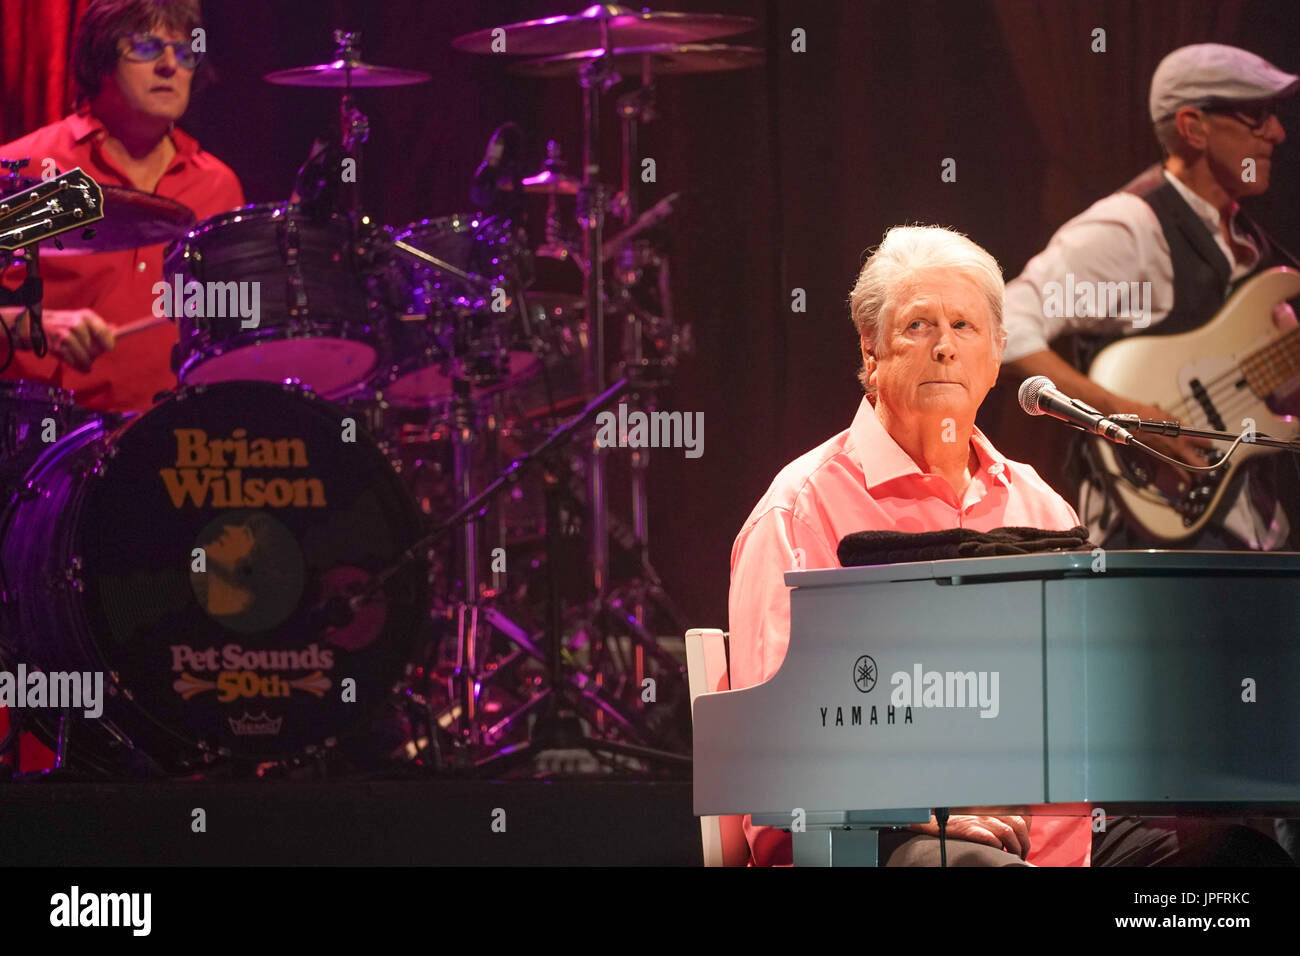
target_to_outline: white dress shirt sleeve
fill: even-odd
[[[1173,268],[1169,249],[1155,213],[1144,200],[1129,193],[1115,193],[1100,200],[1058,229],[1042,252],[1029,261],[1022,274],[1006,286],[1004,325],[1009,338],[1003,361],[1012,361],[1048,348],[1051,341],[1064,334],[1080,331],[1124,333],[1135,330],[1133,319],[1046,313],[1044,287],[1054,282],[1066,287],[1068,274],[1077,288],[1079,283],[1149,282],[1151,325],[1165,319],[1173,304]]]

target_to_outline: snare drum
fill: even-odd
[[[202,285],[203,307],[193,316],[187,306],[176,317],[181,333],[172,362],[182,384],[205,384],[230,381],[301,382],[323,396],[336,397],[366,380],[377,367],[381,352],[380,322],[371,298],[371,279],[355,246],[352,224],[345,216],[333,215],[321,222],[307,216],[294,204],[251,205],[203,221],[167,251],[163,277],[170,287],[194,280]],[[257,327],[244,327],[251,319],[231,303],[251,304],[255,294],[258,304]]]
[[[71,764],[111,770],[122,767],[130,751],[166,773],[191,772],[223,757],[239,762],[288,761],[330,745],[368,718],[389,697],[427,615],[424,569],[410,566],[390,578],[376,599],[340,619],[324,611],[328,599],[362,585],[395,561],[419,534],[414,502],[375,445],[337,407],[295,387],[255,382],[183,388],[135,420],[112,430],[92,422],[44,453],[28,473],[29,495],[20,495],[6,518],[0,556],[7,591],[6,640],[26,666],[50,671],[103,673],[105,696],[103,717],[77,722],[71,740]],[[58,713],[33,710],[36,733],[51,742],[57,730]]]
[[[391,403],[410,407],[423,405],[451,395],[453,377],[465,378],[477,389],[487,389],[522,380],[536,369],[538,358],[532,349],[529,321],[520,305],[520,292],[531,279],[531,254],[515,235],[510,221],[469,214],[426,220],[401,228],[394,238],[451,266],[445,270],[398,247],[392,257],[392,282],[400,291],[401,311],[390,321],[388,339],[392,344],[392,361],[371,384]]]

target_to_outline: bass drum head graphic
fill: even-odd
[[[242,382],[183,389],[126,426],[43,462],[53,491],[47,506],[17,515],[6,541],[6,567],[18,563],[13,547],[44,549],[45,561],[26,561],[14,572],[25,580],[60,565],[74,569],[68,596],[77,607],[75,635],[27,620],[28,656],[47,667],[80,663],[80,670],[105,669],[117,691],[105,715],[158,764],[175,771],[220,756],[259,760],[287,759],[327,744],[360,724],[392,691],[427,615],[422,569],[410,566],[391,578],[375,598],[348,614],[328,599],[352,596],[392,565],[420,534],[416,506],[378,448],[335,406],[294,387]],[[64,524],[66,533],[42,537],[21,532],[40,526],[42,517]]]

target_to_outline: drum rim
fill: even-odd
[[[439,363],[415,364],[416,358],[412,356],[399,363],[393,363],[384,371],[374,372],[366,383],[367,390],[382,396],[382,401],[404,409],[416,408],[444,401],[441,395],[432,401],[409,401],[393,394],[388,390],[400,380],[434,367]],[[526,354],[535,359],[526,369],[518,373],[505,375],[494,384],[472,386],[474,393],[483,396],[492,395],[528,382],[539,373],[542,362],[541,358],[530,352],[517,352],[508,349],[505,354]],[[450,380],[451,376],[442,376]]]
[[[43,400],[47,404],[62,404],[75,405],[75,393],[71,390],[28,379],[0,379],[0,397],[7,397],[19,399],[28,398],[35,400]],[[38,394],[27,395],[29,391]]]
[[[419,248],[419,244],[409,241],[432,225],[440,227],[450,224],[452,229],[440,228],[434,235],[471,236],[489,246],[501,246],[505,251],[502,256],[513,262],[528,254],[530,250],[516,235],[514,220],[474,213],[454,213],[447,216],[428,218],[408,223],[392,231],[391,242],[405,242]],[[431,267],[394,246],[393,254],[396,261],[415,269]],[[518,283],[518,277],[509,274],[505,269],[501,279],[512,285]],[[481,239],[483,227],[489,227],[496,234],[489,238]],[[468,228],[456,228],[457,220],[466,220]]]
[[[240,351],[273,342],[313,339],[328,339],[366,346],[374,352],[374,360],[368,369],[355,379],[339,388],[352,388],[361,386],[372,377],[383,362],[385,351],[382,333],[367,325],[367,337],[345,337],[323,333],[339,329],[337,325],[324,326],[314,323],[305,329],[296,324],[304,320],[294,320],[294,323],[251,331],[216,342],[205,332],[191,332],[181,345],[197,344],[198,348],[187,348],[188,354],[176,370],[177,378],[183,387],[207,387],[216,385],[241,383],[282,384],[282,381],[259,379],[231,379],[208,383],[186,382],[185,376],[206,362],[234,351]],[[307,382],[300,381],[300,386],[323,398],[338,398],[332,389],[328,395],[318,392]]]
[[[200,238],[219,228],[239,223],[246,219],[307,218],[301,203],[294,203],[288,200],[249,204],[200,220],[181,238],[176,240],[173,248],[183,246],[190,240]],[[336,212],[331,212],[328,223],[348,223],[347,218]],[[165,258],[171,258],[171,249]]]

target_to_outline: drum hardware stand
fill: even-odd
[[[368,140],[369,128],[368,118],[356,107],[352,85],[352,71],[361,61],[359,46],[361,36],[359,32],[352,32],[336,29],[333,34],[336,46],[335,57],[343,62],[346,82],[340,99],[338,116],[339,120],[340,140],[346,159],[352,159],[354,178],[350,188],[343,191],[345,212],[355,224],[361,205],[359,196],[362,182],[362,145]]]
[[[577,194],[576,211],[583,238],[583,256],[588,266],[584,272],[584,291],[587,321],[591,330],[592,353],[589,370],[593,391],[603,393],[606,387],[604,310],[603,223],[605,212],[605,187],[599,180],[599,107],[602,93],[617,81],[612,66],[612,41],[607,20],[602,18],[600,27],[603,55],[583,65],[579,80],[583,91],[583,160],[582,183]],[[600,448],[593,442],[591,446],[588,477],[590,502],[589,527],[593,581],[597,595],[603,593],[608,586],[609,560],[606,511],[605,462]]]
[[[586,703],[593,703],[593,691],[583,689],[585,674],[566,679],[562,645],[563,619],[554,560],[549,564],[548,660],[552,683],[544,693],[547,711],[540,719],[531,742],[501,752],[474,765],[479,768],[492,771],[504,760],[512,764],[543,750],[566,746],[581,746],[591,751],[607,751],[683,767],[689,764],[689,757],[631,744],[588,738],[575,730],[576,718],[559,713],[560,700],[570,704],[576,691]],[[433,530],[402,553],[397,562],[374,577],[371,582],[347,598],[331,598],[324,613],[336,620],[345,619],[381,591],[387,581],[417,559],[418,555],[459,524],[482,512],[486,503],[508,485],[517,480],[524,470],[548,457],[625,391],[629,384],[622,378],[551,434],[540,446],[515,460],[508,468]],[[558,480],[548,481],[548,542],[554,554],[559,502]],[[625,723],[615,709],[602,702],[596,704]],[[523,710],[530,711],[542,704],[531,700]]]
[[[655,93],[649,55],[643,57],[642,86],[621,96],[616,100],[616,109],[621,121],[623,170],[622,190],[615,200],[616,211],[620,214],[625,226],[630,225],[639,213],[636,195],[633,185],[635,158],[638,153],[638,126],[642,123],[650,123],[655,117]]]
[[[593,755],[602,752],[674,766],[689,765],[689,757],[636,744],[590,737],[582,731],[577,714],[583,703],[597,708],[597,717],[606,714],[616,720],[625,731],[641,736],[634,724],[601,697],[601,689],[592,690],[588,685],[593,683],[583,671],[575,671],[566,678],[563,645],[564,622],[559,587],[558,562],[559,516],[563,462],[551,460],[545,467],[547,544],[549,688],[506,720],[512,720],[541,708],[529,740],[517,746],[507,747],[475,764],[477,770],[492,774],[512,768],[550,750],[584,749]],[[613,398],[610,392],[621,391],[626,379],[616,386],[587,408],[581,415],[564,427],[569,428]]]
[[[476,495],[469,496],[467,446],[472,437],[473,405],[468,396],[469,382],[457,377],[454,385],[458,393],[459,416],[453,411],[454,447],[457,489],[464,497],[463,503],[435,528],[405,551],[394,565],[379,573],[371,583],[347,599],[333,597],[323,610],[323,617],[343,621],[381,590],[385,583],[457,525],[463,523],[465,599],[457,609],[458,635],[457,675],[461,716],[468,720],[468,742],[475,747],[482,742],[474,719],[481,685],[476,652],[479,617],[478,573],[474,560],[477,554],[477,520],[485,514],[488,504],[502,489],[516,481],[525,469],[571,438],[576,430],[626,389],[626,381],[619,381],[574,418],[557,429],[537,448],[517,459],[501,474]],[[523,630],[493,609],[487,608],[483,616],[518,646],[535,656],[545,659]],[[441,715],[430,714],[430,732],[435,733]]]
[[[635,556],[642,576],[611,592],[597,595],[585,609],[584,625],[607,654],[611,637],[630,637],[633,647],[632,679],[639,688],[646,675],[645,658],[647,650],[665,671],[685,676],[684,667],[661,647],[647,626],[647,607],[653,603],[667,616],[678,633],[686,630],[686,620],[662,587],[662,581],[649,559],[648,449],[631,448],[630,474],[632,518],[630,529],[609,512],[610,527],[620,544]],[[620,304],[627,317],[619,371],[630,381],[629,406],[654,415],[657,391],[668,383],[683,344],[690,336],[679,334],[670,319],[671,301],[667,257],[658,254],[647,240],[636,239],[620,250],[616,282]],[[663,317],[648,313],[637,304],[630,291],[643,279],[642,265],[654,265],[660,268],[658,290]],[[658,358],[647,357],[645,347],[647,326],[653,338],[668,338],[667,354]]]
[[[587,264],[581,261],[581,256],[564,234],[563,226],[558,214],[558,190],[552,190],[548,193],[544,235],[546,241],[536,250],[536,255],[561,261],[572,258],[584,272]],[[567,164],[562,159],[560,146],[556,140],[550,139],[546,146],[546,159],[543,164],[543,171],[558,174],[564,174]]]
[[[480,507],[462,521],[461,547],[463,598],[455,607],[457,626],[457,654],[454,680],[458,685],[458,705],[463,723],[463,741],[473,750],[482,744],[478,722],[478,701],[483,685],[501,669],[484,673],[478,659],[480,627],[491,627],[502,633],[523,652],[543,660],[542,654],[532,643],[526,631],[488,603],[479,576],[479,520],[486,512],[486,507]],[[471,396],[469,380],[458,377],[453,379],[454,395],[451,412],[451,424],[453,447],[453,479],[459,500],[468,503],[473,496],[471,481],[471,461],[476,429],[476,406]]]
[[[460,683],[462,715],[465,721],[467,742],[474,748],[479,742],[476,715],[479,684],[477,654],[478,637],[479,589],[477,561],[478,551],[478,515],[468,515],[461,528],[463,600],[457,607],[457,660],[456,675]],[[452,427],[454,483],[460,500],[464,502],[471,500],[470,463],[475,413],[468,380],[457,376],[453,380]]]

